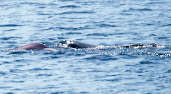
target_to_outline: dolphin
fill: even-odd
[[[93,45],[80,42],[76,41],[67,40],[63,40],[59,42],[59,45],[63,47],[73,48],[77,49],[88,48],[94,48],[98,46],[94,45]]]
[[[17,49],[26,50],[37,50],[35,51],[39,50],[43,50],[56,51],[56,49],[50,48],[49,48],[45,45],[41,43],[29,43],[31,44],[27,44],[23,46],[18,47]]]
[[[63,40],[61,41],[56,45],[54,46],[58,47],[71,48],[79,49],[86,48],[90,48],[97,47],[95,45],[91,45],[89,44],[83,43],[76,41],[67,40]],[[58,50],[51,48],[50,48],[44,44],[42,43],[29,43],[31,44],[27,44],[16,48],[16,49],[21,50],[36,50],[34,51],[43,50],[54,51],[54,52]]]

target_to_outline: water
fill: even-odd
[[[126,45],[138,43],[147,44],[154,43],[158,43],[162,45],[170,45],[171,37],[171,27],[171,1],[169,0],[89,0],[15,0],[1,0],[0,7],[0,50],[14,48],[25,44],[34,42],[55,43],[61,40],[76,40],[85,43],[97,45],[107,45],[111,46],[116,45]],[[141,49],[135,49],[127,51],[123,54],[109,49],[103,50],[96,50],[90,51],[69,49],[65,48],[57,48],[57,52],[40,51],[34,52],[0,52],[0,93],[3,94],[170,94],[171,90],[171,67],[170,56],[151,55],[143,54],[138,54]],[[149,48],[144,51],[161,52],[157,50],[163,50],[170,53],[171,49],[151,49]],[[138,51],[133,54],[132,51]]]

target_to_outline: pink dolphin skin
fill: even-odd
[[[41,43],[32,43],[19,47],[19,49],[28,50],[43,50],[56,51],[56,49],[50,48],[49,48],[43,44]]]

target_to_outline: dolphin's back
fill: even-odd
[[[48,47],[41,43],[31,43],[26,45],[25,45],[18,48],[18,49],[29,50],[41,50],[45,48],[46,48]]]

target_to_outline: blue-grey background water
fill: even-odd
[[[51,52],[43,51],[20,53],[14,53],[3,51],[1,50],[17,47],[26,44],[34,42],[55,43],[61,40],[76,40],[85,43],[97,45],[126,45],[138,43],[146,44],[153,43],[157,43],[163,45],[170,45],[171,39],[171,0],[0,0],[0,51],[1,49],[0,58],[0,93],[21,94],[101,94],[170,94],[171,90],[171,57],[167,56],[161,57],[161,56],[137,54],[138,52],[131,54],[131,50],[124,54],[120,54],[119,52],[111,50],[107,50],[98,53],[98,51],[86,52],[69,49],[56,48],[59,52]],[[144,50],[149,51],[153,50],[156,54],[158,50],[153,49]],[[168,53],[171,49],[166,49]]]

